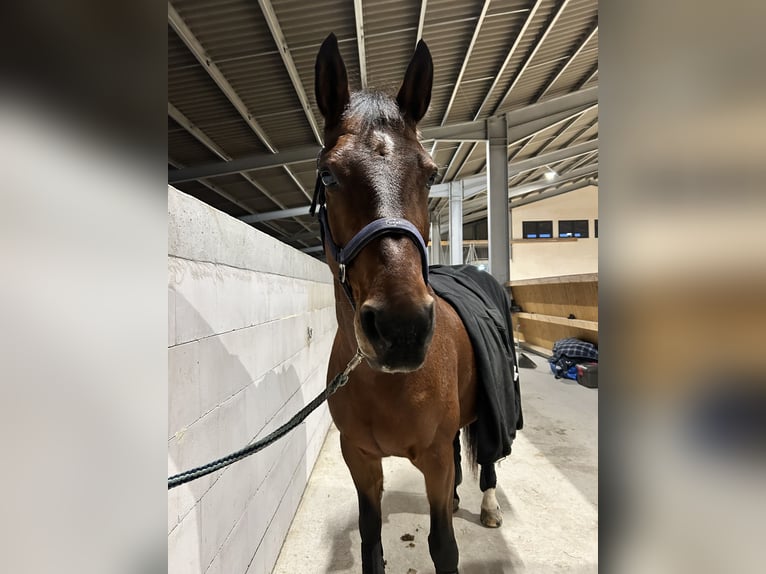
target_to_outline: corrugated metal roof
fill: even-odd
[[[318,48],[328,33],[336,33],[353,90],[361,87],[361,65],[353,0],[328,0],[314,7],[303,0],[263,0],[272,7],[275,20],[270,23],[283,35],[285,45],[277,47],[267,17],[258,2],[243,0],[171,0],[170,4],[204,53],[196,56],[169,24],[168,31],[168,101],[191,126],[168,119],[168,156],[176,165],[193,166],[222,161],[212,148],[234,159],[269,152],[266,143],[279,152],[318,144],[300,97],[305,94],[309,112],[321,129],[322,120],[314,98],[314,62]],[[598,6],[596,0],[427,0],[422,32],[434,59],[434,83],[431,106],[420,128],[482,119],[598,84]],[[308,206],[307,194],[313,192],[315,161],[309,161],[180,184],[180,188],[235,216],[298,206]],[[408,0],[362,0],[363,39],[368,87],[396,93],[416,42],[422,4]],[[508,147],[512,162],[563,148],[598,137],[598,107]],[[486,171],[486,145],[472,142],[437,141],[433,152],[443,182]],[[304,216],[257,225],[264,230],[298,246],[319,243],[316,221]],[[227,95],[214,78],[215,67],[232,90]],[[535,179],[541,170],[535,170],[514,178],[511,183]],[[583,157],[556,163],[562,171],[577,165]],[[236,109],[234,97],[246,108]],[[292,79],[287,66],[295,65]],[[597,162],[597,151],[589,161]],[[462,78],[456,83],[465,62]]]
[[[173,120],[169,117],[168,126],[168,142],[169,158],[176,162],[187,165],[191,165],[215,161],[217,158],[209,149],[200,143],[190,133],[180,126]]]

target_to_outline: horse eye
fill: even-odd
[[[436,176],[437,178],[437,173],[435,172],[433,173],[432,173],[428,180],[426,185],[428,188],[432,187],[432,186],[435,182]]]
[[[319,174],[322,182],[326,187],[337,185],[337,181],[333,175],[329,170],[321,170]]]

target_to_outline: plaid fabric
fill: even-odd
[[[555,362],[564,356],[570,359],[575,359],[579,361],[598,361],[598,351],[595,346],[591,343],[574,338],[565,338],[555,342],[553,349],[553,356],[550,361]]]

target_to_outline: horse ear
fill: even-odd
[[[404,80],[397,96],[398,105],[405,118],[415,123],[419,122],[425,114],[430,103],[433,80],[433,64],[430,52],[424,41],[420,40],[406,71]]]
[[[315,93],[318,106],[325,120],[325,130],[338,124],[343,113],[349,102],[349,89],[346,69],[339,50],[336,36],[331,32],[322,44],[317,56],[315,66]]]

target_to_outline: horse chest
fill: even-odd
[[[336,394],[330,404],[330,408],[335,424],[343,435],[366,451],[384,456],[394,456],[413,457],[415,445],[430,444],[443,420],[446,409],[434,409],[432,404],[440,399],[416,387],[397,392],[392,389],[383,387],[376,389],[370,384],[368,388],[354,389],[349,386],[346,392]]]

